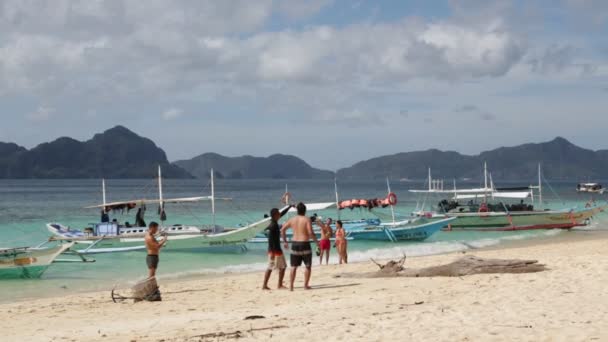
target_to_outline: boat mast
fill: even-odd
[[[159,198],[160,216],[161,224],[163,221],[163,216],[164,208],[163,197],[162,182],[162,178],[161,167],[159,164],[158,169],[158,180]]]
[[[488,181],[487,164],[484,160],[484,202],[487,202],[487,197]]]
[[[433,190],[432,189],[432,184],[431,186],[432,181],[431,174],[431,169],[429,166],[428,171],[428,177],[429,187],[429,191]]]
[[[102,210],[104,214],[108,213],[106,211],[106,190],[105,179],[102,179],[102,196],[103,208]]]
[[[290,201],[288,188],[288,184],[285,184],[285,205],[289,205]]]
[[[542,188],[541,171],[541,165],[539,162],[538,167],[538,180],[539,200],[539,204],[542,206]],[[541,206],[541,210],[542,208]]]
[[[395,216],[394,207],[392,204],[391,207],[392,220],[394,224],[395,222]],[[390,178],[386,177],[387,187],[389,195],[391,192],[389,181],[389,179]]]
[[[212,214],[212,218],[213,230],[215,231],[216,222],[215,205],[215,200],[214,181],[214,172],[213,167],[210,172],[211,178],[211,198]]]
[[[337,216],[338,220],[340,220],[340,216],[339,199],[337,183],[337,179],[335,178],[334,178],[335,196],[336,204]]]

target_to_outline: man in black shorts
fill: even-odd
[[[159,255],[160,249],[164,246],[167,241],[167,236],[165,235],[162,240],[158,242],[155,237],[158,231],[158,223],[154,222],[151,222],[146,233],[145,237],[145,241],[148,254],[146,258],[146,262],[148,267],[149,273],[149,278],[155,277],[155,272],[158,267],[159,259]]]
[[[268,267],[264,275],[263,290],[270,290],[268,283],[270,277],[273,269],[277,269],[279,273],[277,289],[285,289],[283,282],[286,268],[286,264],[281,247],[280,238],[280,227],[278,222],[282,216],[288,212],[291,206],[288,206],[282,211],[276,208],[271,209],[270,214],[271,220],[269,226],[264,230],[267,232],[268,244]]]
[[[296,207],[298,215],[287,220],[283,225],[281,232],[285,249],[289,249],[286,236],[286,232],[289,228],[293,229],[292,244],[292,251],[290,257],[291,270],[290,277],[290,290],[293,291],[294,286],[294,282],[298,267],[303,263],[306,267],[305,274],[305,280],[304,289],[310,289],[309,282],[310,282],[312,261],[312,249],[310,243],[310,239],[314,240],[318,247],[319,244],[317,238],[313,231],[311,221],[306,215],[306,206],[300,202]]]

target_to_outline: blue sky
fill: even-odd
[[[364,159],[397,152],[436,148],[474,153],[504,145],[544,141],[561,135],[584,147],[595,149],[608,148],[604,138],[608,120],[605,114],[608,103],[608,0],[504,1],[456,0],[445,1],[237,0],[213,1],[19,1],[7,0],[0,3],[0,117],[0,141],[12,141],[29,148],[64,135],[83,140],[118,123],[153,140],[166,151],[170,160],[189,158],[204,152],[216,152],[233,156],[247,154],[262,156],[278,153],[296,154],[317,167],[336,169]]]

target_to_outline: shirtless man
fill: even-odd
[[[293,291],[294,287],[294,283],[298,267],[304,263],[306,268],[305,273],[305,280],[304,289],[311,289],[309,283],[311,275],[312,259],[312,252],[310,240],[313,239],[318,247],[319,243],[313,231],[311,221],[306,215],[306,206],[301,202],[296,205],[297,212],[297,216],[292,217],[284,223],[281,229],[281,234],[284,244],[285,249],[289,248],[286,235],[288,229],[293,229],[292,244],[292,251],[290,257],[290,263],[292,268],[290,274],[290,290]]]
[[[330,240],[332,236],[333,232],[331,228],[332,221],[329,217],[324,224],[319,220],[314,221],[321,229],[321,237],[319,246],[320,248],[320,253],[319,257],[320,265],[322,264],[322,259],[325,254],[326,264],[328,264],[329,257],[331,246]]]
[[[148,230],[145,236],[145,241],[148,254],[147,253],[146,262],[148,267],[149,273],[149,278],[155,277],[155,273],[158,266],[159,260],[159,255],[160,249],[164,246],[167,241],[167,236],[165,235],[162,240],[158,242],[155,237],[158,231],[158,223],[152,221],[149,225]]]

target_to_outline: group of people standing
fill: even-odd
[[[325,255],[326,264],[328,264],[331,247],[331,239],[334,233],[331,227],[332,219],[327,219],[325,223],[315,220],[321,231],[321,239],[318,239],[312,227],[312,220],[306,216],[306,206],[301,202],[296,205],[297,215],[287,220],[280,227],[279,220],[294,206],[289,206],[281,211],[274,207],[270,212],[270,223],[266,230],[268,238],[268,267],[265,273],[262,290],[270,290],[268,282],[273,270],[277,269],[279,273],[277,289],[285,288],[283,281],[287,266],[281,245],[281,237],[284,249],[289,250],[289,244],[287,240],[287,230],[292,229],[290,260],[291,271],[289,289],[293,292],[298,266],[305,265],[304,289],[310,289],[310,281],[312,265],[312,250],[310,240],[317,244],[320,265]],[[335,244],[339,254],[339,264],[347,263],[347,245],[346,236],[341,220],[336,221]]]
[[[312,219],[306,216],[306,206],[301,202],[296,205],[297,215],[290,218],[280,226],[278,221],[294,206],[290,205],[281,211],[276,208],[270,210],[270,223],[266,230],[268,238],[268,267],[264,275],[263,290],[270,290],[268,282],[273,270],[278,270],[278,289],[286,288],[283,283],[287,266],[281,244],[281,238],[283,242],[283,246],[286,250],[290,250],[290,264],[291,268],[289,285],[289,289],[293,291],[297,269],[304,264],[305,268],[305,274],[304,289],[310,289],[310,282],[313,256],[312,255],[311,240],[317,244],[320,264],[322,264],[323,256],[327,265],[331,248],[331,238],[335,236],[335,246],[339,255],[339,264],[348,263],[346,234],[341,221],[337,220],[335,233],[331,228],[332,220],[328,218],[325,223],[315,220],[316,224],[320,227],[321,238],[318,239],[312,227]],[[167,243],[167,236],[163,235],[161,240],[157,241],[155,236],[158,232],[159,223],[151,222],[145,237],[146,248],[148,253],[146,259],[150,277],[154,277],[158,266],[160,249]],[[289,229],[293,230],[290,249],[286,234]]]

